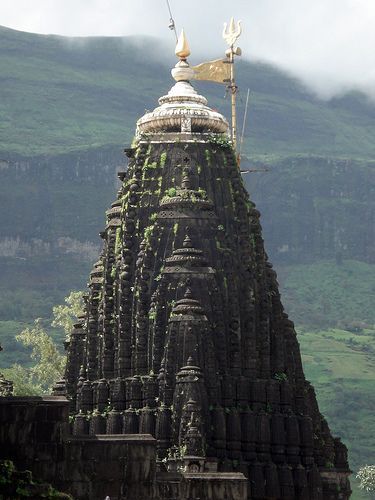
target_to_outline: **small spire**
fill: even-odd
[[[184,189],[190,189],[191,185],[190,180],[190,169],[188,168],[184,168],[182,177],[181,186]]]
[[[186,234],[186,235],[183,242],[183,248],[191,248],[193,247],[191,238],[190,238],[188,234]]]
[[[194,71],[189,65],[186,59],[191,54],[190,49],[185,35],[184,30],[182,30],[177,42],[175,50],[175,53],[179,60],[176,65],[172,70],[172,75],[174,79],[178,82],[183,81],[187,81],[191,80],[194,76]]]
[[[175,52],[176,56],[180,58],[180,60],[186,60],[186,59],[190,54],[190,48],[188,43],[183,28],[179,37],[176,45]]]
[[[188,360],[187,361],[187,366],[193,366],[194,361],[193,360],[192,356],[189,356]],[[188,404],[194,402],[191,400],[189,400]]]

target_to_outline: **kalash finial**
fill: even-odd
[[[180,60],[172,70],[171,72],[173,77],[177,82],[182,81],[188,81],[194,77],[194,70],[188,65],[187,58],[190,54],[190,48],[188,43],[183,28],[177,42],[175,52],[176,55]]]
[[[190,54],[190,48],[186,38],[184,30],[182,29],[181,33],[177,41],[175,51],[176,56],[180,58],[182,60],[186,60],[186,59]]]

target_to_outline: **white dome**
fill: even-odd
[[[159,99],[159,106],[151,112],[147,113],[138,120],[137,125],[137,135],[142,133],[175,132],[188,133],[192,132],[219,133],[224,133],[229,134],[229,126],[227,121],[224,116],[208,107],[206,98],[197,93],[188,80],[183,80],[182,77],[190,77],[194,74],[192,70],[184,60],[184,64],[178,63],[172,72],[173,77],[178,81],[171,89],[167,95],[163,96]]]

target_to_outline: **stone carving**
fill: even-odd
[[[181,118],[181,132],[191,132],[191,118],[186,116],[185,116]]]

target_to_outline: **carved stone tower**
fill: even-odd
[[[104,241],[103,250],[90,275],[85,314],[76,325],[67,346],[68,360],[65,379],[57,385],[56,392],[68,394],[74,419],[73,434],[93,434],[150,433],[158,440],[159,470],[165,474],[181,471],[204,472],[241,472],[248,480],[248,499],[347,499],[350,495],[346,447],[337,438],[333,438],[324,417],[320,414],[313,388],[304,376],[296,333],[281,304],[276,274],[268,260],[264,248],[258,211],[246,192],[228,134],[228,123],[222,115],[208,107],[206,99],[195,91],[190,83],[192,71],[186,60],[188,53],[179,50],[180,60],[172,72],[176,82],[168,94],[159,99],[159,107],[138,120],[134,146],[125,150],[129,160],[128,171],[118,173],[122,184],[116,199],[107,213],[107,224],[101,235]],[[159,498],[172,498],[166,493]]]

